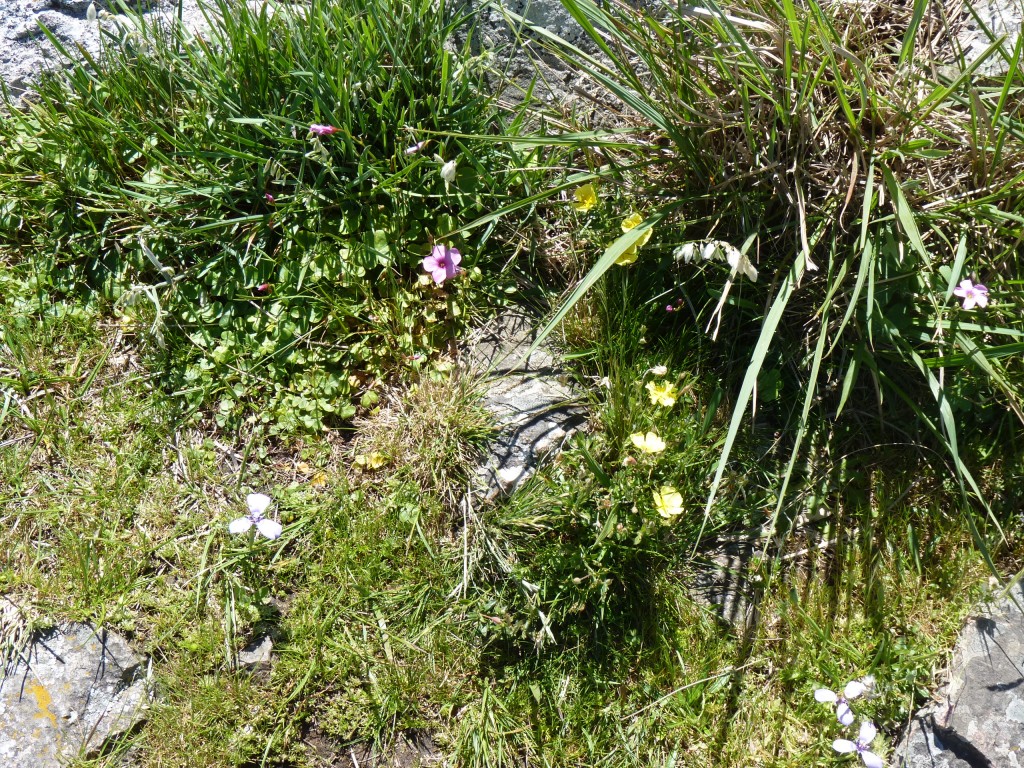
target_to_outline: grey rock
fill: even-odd
[[[0,15],[0,38],[4,43],[0,48],[0,80],[16,99],[30,90],[33,84],[45,70],[63,66],[64,62],[54,46],[41,30],[40,24],[45,25],[59,42],[73,55],[83,50],[93,56],[99,56],[102,46],[121,35],[127,17],[113,12],[120,11],[120,5],[112,0],[94,0],[100,15],[99,21],[89,21],[86,14],[91,0],[3,0]],[[177,0],[131,0],[125,4],[149,19],[159,18],[166,22],[176,17]],[[184,0],[183,21],[186,27],[194,32],[205,29],[206,19],[200,8],[200,0]]]
[[[978,768],[982,766],[1024,766],[1024,611],[1024,593],[1018,585],[1009,597],[984,608],[969,620],[958,639],[946,684],[940,689],[934,702],[916,715],[896,750],[897,765],[909,768]]]
[[[996,51],[980,64],[978,71],[982,74],[993,76],[1004,74],[1008,68],[1008,63],[1021,32],[1022,19],[1024,19],[1024,3],[1020,0],[977,0],[973,5],[975,13],[982,23],[980,26],[966,7],[962,12],[965,18],[957,37],[957,43],[964,53],[965,64],[969,65],[978,60],[986,48],[994,41],[1003,38],[1002,47],[1006,54],[1005,58]]]
[[[692,561],[688,580],[690,596],[698,603],[707,606],[722,620],[740,631],[748,630],[754,626],[758,617],[757,606],[761,591],[760,576],[752,569],[753,561],[763,559],[764,531],[752,531],[718,539],[707,546],[705,550]]]
[[[95,754],[108,740],[126,732],[140,722],[149,700],[144,665],[120,635],[81,624],[70,624],[36,636],[7,671],[0,685],[0,764],[6,768],[55,768],[78,756]]]
[[[495,415],[499,431],[489,447],[489,455],[477,473],[482,481],[484,499],[490,500],[511,492],[535,472],[541,461],[556,454],[570,436],[586,424],[587,412],[565,379],[565,374],[551,350],[543,346],[529,353],[537,332],[534,320],[523,314],[509,313],[498,317],[473,334],[467,345],[466,366],[486,380],[484,406]]]
[[[248,644],[243,650],[238,653],[238,665],[242,668],[253,670],[265,670],[270,668],[272,660],[273,639],[268,635],[257,639]]]

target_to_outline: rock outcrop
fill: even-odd
[[[897,749],[894,764],[906,768],[998,768],[1024,765],[1024,609],[1024,591],[1018,585],[1006,598],[982,609],[968,621],[957,642],[947,682],[938,692],[936,701],[916,714]]]
[[[6,768],[58,768],[72,758],[96,754],[109,740],[129,730],[141,721],[149,700],[145,666],[120,635],[81,624],[69,624],[38,635],[17,655],[0,682],[0,764]]]

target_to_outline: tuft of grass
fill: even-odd
[[[494,430],[494,418],[482,405],[482,383],[455,368],[449,371],[422,378],[407,390],[390,392],[370,414],[357,420],[354,424],[357,434],[352,444],[357,467],[368,476],[387,468],[392,479],[407,476],[421,488],[431,488],[453,508],[466,491],[472,475],[482,459],[484,446]]]
[[[878,410],[865,444],[891,442],[904,414],[924,452],[943,451],[964,495],[997,525],[998,518],[978,480],[978,443],[994,431],[1007,436],[1023,413],[1015,368],[1005,355],[1017,343],[1014,322],[1022,297],[1012,274],[1018,235],[1020,129],[1020,70],[1013,65],[994,80],[976,74],[989,60],[1018,58],[995,43],[979,59],[937,69],[926,44],[933,36],[950,33],[937,18],[924,25],[914,8],[886,8],[882,20],[855,7],[753,0],[728,9],[659,7],[649,10],[568,0],[565,6],[586,33],[596,53],[590,54],[534,29],[570,66],[584,71],[635,116],[662,150],[617,148],[627,159],[598,172],[630,183],[646,221],[614,239],[546,326],[548,333],[623,255],[656,232],[635,269],[663,270],[671,250],[679,273],[673,289],[690,315],[719,341],[723,377],[737,393],[704,507],[709,523],[742,429],[747,428],[764,392],[783,393],[789,458],[778,484],[773,527],[796,516],[808,462],[813,463],[812,424],[845,416],[863,430],[859,412]],[[984,312],[971,314],[955,305],[952,290],[965,278],[990,284],[995,299]],[[979,430],[967,401],[985,401],[991,393],[1000,400],[988,426]]]
[[[464,235],[459,224],[517,196],[541,172],[529,169],[531,153],[459,137],[496,132],[504,124],[483,84],[480,60],[444,45],[466,18],[445,3],[369,0],[252,7],[212,0],[208,7],[210,27],[201,38],[125,15],[123,39],[111,35],[101,55],[42,80],[35,103],[17,108],[1,123],[0,228],[8,247],[16,246],[40,276],[39,290],[55,296],[89,294],[146,332],[165,386],[189,414],[210,413],[227,429],[255,422],[288,433],[348,422],[360,407],[370,406],[389,376],[409,374],[415,360],[445,348],[484,302],[505,296],[510,280],[486,230]],[[441,288],[422,280],[421,260],[437,242],[461,249],[465,274]],[[458,164],[451,182],[439,173],[448,161]],[[314,136],[312,124],[332,126],[335,134]]]

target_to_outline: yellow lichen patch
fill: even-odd
[[[45,718],[49,720],[56,729],[57,723],[56,716],[50,711],[49,707],[52,702],[52,697],[46,688],[40,684],[28,685],[28,690],[32,693],[36,700],[39,711],[33,716],[36,718]]]

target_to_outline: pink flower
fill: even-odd
[[[310,134],[321,137],[333,134],[339,131],[340,129],[331,125],[319,124],[311,124],[309,130]]]
[[[266,193],[264,197],[266,202],[271,205],[275,204],[275,199],[273,195],[269,193]]]
[[[988,302],[988,288],[982,284],[975,284],[969,279],[965,279],[960,284],[953,292],[957,297],[963,298],[963,309],[970,310],[978,306],[983,308],[987,306]]]
[[[436,284],[440,285],[447,279],[454,277],[460,271],[458,266],[461,261],[461,253],[456,249],[446,245],[434,245],[431,254],[423,259],[422,266],[433,278]]]

